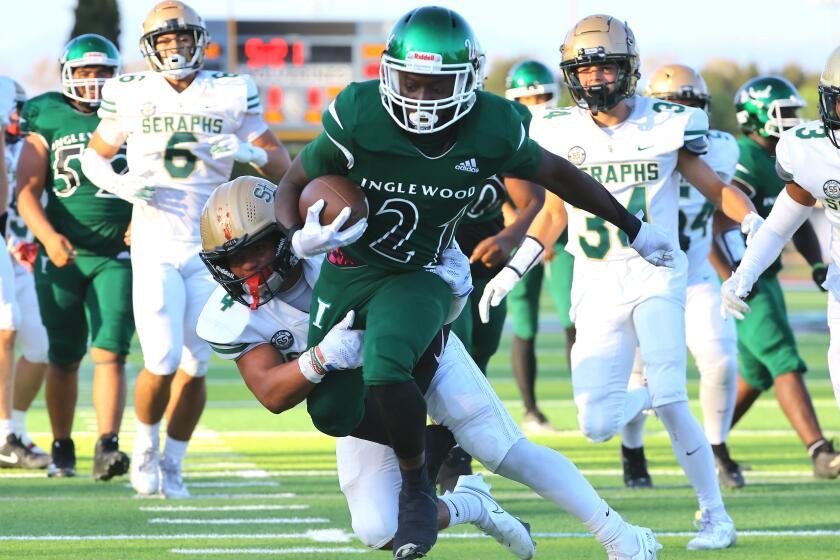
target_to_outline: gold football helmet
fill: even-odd
[[[655,71],[651,77],[643,95],[654,98],[673,101],[701,108],[707,111],[710,99],[709,88],[700,73],[687,66],[676,64],[670,64],[661,67]]]
[[[157,4],[149,13],[143,22],[140,43],[141,52],[152,70],[177,79],[183,79],[200,69],[204,62],[205,50],[209,42],[209,36],[202,18],[192,8],[177,0],[166,0]],[[187,56],[178,48],[158,49],[156,43],[159,36],[171,33],[183,33],[192,34],[193,44]]]
[[[838,95],[840,95],[840,46],[830,54],[820,78],[818,87],[819,95],[820,115],[826,130],[828,137],[834,146],[840,149],[840,142],[837,137],[837,131],[840,127],[840,117],[837,110]]]
[[[202,246],[200,257],[210,271],[214,279],[226,290],[233,300],[248,306],[253,310],[273,298],[280,290],[283,283],[298,262],[298,258],[293,254],[290,239],[281,233],[276,224],[274,213],[274,197],[276,187],[270,182],[253,176],[243,176],[221,185],[214,190],[203,209],[200,220],[200,231]],[[244,277],[239,277],[233,273],[228,262],[229,258],[252,246],[269,239],[276,248],[274,258],[264,267]]]
[[[567,34],[560,49],[562,60],[560,66],[571,95],[578,105],[595,113],[613,108],[622,100],[634,95],[639,75],[639,55],[633,33],[627,24],[607,15],[590,15],[578,22]],[[617,64],[618,72],[615,82],[584,87],[578,79],[577,70],[582,67],[608,64]]]

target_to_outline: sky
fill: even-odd
[[[701,67],[710,59],[723,58],[743,63],[756,62],[762,71],[777,70],[792,60],[811,71],[819,71],[830,53],[840,42],[840,0],[698,0],[693,2],[638,0],[528,0],[513,2],[499,2],[491,0],[441,0],[438,4],[455,9],[470,22],[487,52],[492,65],[493,58],[535,57],[555,68],[560,59],[558,49],[566,32],[578,19],[593,13],[606,13],[627,21],[634,32],[642,58],[642,72],[666,61]],[[43,89],[47,81],[33,77],[33,62],[59,56],[73,24],[73,9],[77,0],[27,0],[16,3],[0,39],[0,73],[9,75],[36,89]],[[222,19],[232,15],[240,19],[289,20],[393,20],[420,3],[413,0],[195,0],[191,4],[207,19]],[[119,0],[123,21],[120,47],[126,62],[140,60],[138,45],[142,20],[155,2],[151,0]]]

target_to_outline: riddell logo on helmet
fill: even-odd
[[[442,56],[436,53],[418,52],[413,51],[408,53],[406,60],[427,62],[438,63],[442,62]]]
[[[83,56],[84,59],[88,59],[88,58],[92,59],[94,58],[99,59],[104,58],[107,56],[103,53],[97,52],[85,52]]]

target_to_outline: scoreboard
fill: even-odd
[[[281,140],[288,142],[308,142],[321,131],[321,114],[344,87],[351,82],[378,78],[380,58],[391,22],[235,21],[212,20],[206,22],[211,41],[207,49],[205,69],[251,74],[260,92],[266,120]]]

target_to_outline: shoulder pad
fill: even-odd
[[[199,337],[210,343],[220,345],[233,345],[237,343],[248,324],[249,316],[249,309],[245,306],[232,300],[222,286],[218,286],[213,292],[202,310],[195,330]]]
[[[20,115],[20,127],[23,132],[43,132],[41,123],[39,117],[43,115],[48,115],[57,103],[64,103],[64,99],[62,94],[58,92],[47,92],[30,99],[26,102]]]
[[[497,158],[507,156],[516,152],[529,135],[532,116],[529,110],[522,105],[488,92],[478,91],[475,105],[464,119],[461,129],[470,130],[472,135],[474,144],[478,146],[482,156],[489,158]]]

